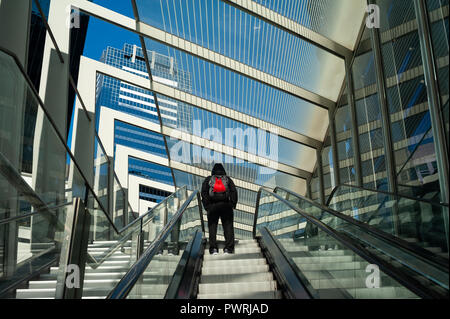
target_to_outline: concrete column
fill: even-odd
[[[41,195],[46,203],[57,204],[72,198],[73,193],[66,198],[65,193],[66,150],[64,145],[66,138],[68,95],[70,29],[66,24],[68,0],[64,0],[50,1],[48,23],[60,52],[56,48],[48,31],[46,36],[45,43],[39,93],[45,107],[47,114],[40,108],[37,113],[33,152],[32,185],[36,192]],[[39,217],[34,217],[32,223],[32,247],[43,243],[47,243],[52,236],[52,227],[45,223],[40,223]],[[84,193],[81,188],[72,188],[72,193],[77,191]]]

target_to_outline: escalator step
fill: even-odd
[[[245,266],[235,266],[228,268],[224,268],[220,266],[216,267],[207,266],[209,267],[207,267],[203,266],[201,272],[202,270],[202,276],[205,275],[221,275],[246,274],[250,272],[252,273],[267,272],[269,271],[269,265],[267,264],[262,264],[260,265],[255,265],[251,267]]]
[[[225,269],[232,267],[244,266],[251,267],[257,265],[263,265],[267,263],[266,259],[264,258],[257,258],[253,259],[235,259],[227,260],[229,259],[221,260],[216,260],[212,259],[204,260],[203,266],[210,267],[221,267]]]
[[[197,299],[281,299],[281,292],[279,291],[256,291],[254,292],[244,292],[220,294],[199,294],[197,295]]]
[[[257,282],[270,281],[274,280],[272,272],[265,272],[255,273],[251,272],[251,273],[236,274],[232,274],[220,275],[222,274],[214,275],[207,275],[203,274],[201,278],[201,284],[216,283],[222,283],[245,282]]]
[[[213,283],[199,284],[199,294],[217,294],[224,293],[222,294],[237,293],[248,293],[258,291],[276,291],[277,287],[276,281],[272,280],[273,281],[255,282],[239,282],[229,283],[231,282],[223,283]]]
[[[354,256],[350,255],[350,256],[343,255],[345,256],[324,256],[304,257],[297,257],[293,258],[293,259],[296,264],[317,263],[343,263],[350,262],[354,261]]]

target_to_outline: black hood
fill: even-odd
[[[226,175],[225,169],[224,168],[222,164],[218,163],[216,163],[213,168],[212,171],[212,175]]]

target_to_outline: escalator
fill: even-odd
[[[445,227],[448,222],[448,204],[444,204],[431,200],[436,197],[434,191],[427,192],[420,198],[396,195],[381,191],[377,191],[349,185],[339,185],[330,195],[327,202],[327,206],[334,210],[396,237],[396,238],[413,244],[417,249],[430,251],[429,255],[448,266],[448,236]]]
[[[122,229],[118,230],[111,219],[101,210],[95,196],[89,197],[85,205],[79,200],[53,208],[41,203],[40,209],[31,215],[43,214],[54,237],[51,247],[34,255],[19,266],[32,271],[26,274],[18,268],[15,275],[0,281],[0,298],[31,298],[186,299],[337,299],[362,299],[448,298],[448,269],[445,265],[445,258],[421,247],[377,228],[377,224],[363,222],[286,190],[279,188],[272,190],[261,188],[257,197],[254,225],[254,239],[236,240],[235,254],[208,255],[207,228],[198,191],[191,192],[183,187]],[[80,269],[80,285],[70,286],[64,284],[70,276],[69,264],[76,264]],[[25,214],[12,220],[2,220],[2,226],[31,216]],[[32,196],[32,189],[21,190],[38,205],[37,195]],[[63,208],[65,218],[57,217]],[[89,214],[90,218],[83,219],[84,214]],[[60,238],[73,238],[67,241]]]
[[[94,149],[92,153],[78,152],[79,162],[55,126],[26,73],[15,58],[2,50],[0,57],[1,73],[12,80],[3,86],[2,96],[7,103],[1,104],[0,113],[5,119],[18,112],[14,106],[26,107],[32,114],[39,114],[39,121],[3,121],[0,148],[0,298],[34,298],[79,299],[83,298],[140,299],[266,298],[271,299],[402,298],[449,299],[448,260],[448,206],[424,199],[435,199],[435,195],[416,199],[342,185],[335,190],[327,205],[321,205],[287,190],[261,188],[258,193],[254,217],[253,238],[236,241],[235,254],[209,255],[205,219],[198,191],[189,191],[184,186],[138,218],[129,208],[125,193],[114,174],[110,174],[107,157],[98,138],[94,134],[93,143],[85,149]],[[24,136],[33,145],[33,170],[23,170],[22,150],[30,145],[21,145]]]
[[[438,221],[444,224],[444,214],[448,214],[448,205],[381,192],[345,185],[340,187],[330,195],[327,207],[295,193],[278,187],[273,191],[300,210],[302,210],[364,248],[364,249],[388,263],[403,275],[407,275],[417,283],[439,295],[448,296],[448,253],[447,238],[443,227],[437,228],[426,224]],[[303,219],[304,227],[300,227],[298,231],[298,237],[306,240],[310,237],[316,237],[317,228]],[[320,242],[320,247],[324,250],[333,251],[328,243]],[[428,243],[424,238],[434,238],[433,244]],[[424,233],[423,229],[432,230],[432,234]],[[288,220],[283,227],[289,225]],[[345,253],[331,252],[338,254]]]
[[[235,254],[205,255],[208,250],[202,211],[198,193],[194,192],[161,234],[148,248],[107,297],[112,299],[133,298],[147,298],[149,293],[162,282],[146,282],[147,272],[164,269],[164,265],[154,261],[155,255],[164,243],[168,244],[169,236],[176,229],[177,239],[172,244],[185,246],[179,262],[171,278],[167,278],[165,298],[172,299],[218,298],[245,299],[257,298],[280,299],[288,298],[303,299],[328,298],[399,299],[420,298],[433,299],[448,298],[448,270],[431,260],[427,260],[405,248],[393,238],[379,231],[368,232],[358,224],[347,223],[344,228],[346,220],[330,222],[329,208],[311,205],[324,216],[319,219],[313,210],[306,211],[297,206],[298,198],[294,201],[283,198],[280,188],[273,192],[262,187],[258,194],[255,216],[254,239],[237,241]],[[189,206],[194,209],[187,215],[182,211]]]

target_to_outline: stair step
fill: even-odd
[[[227,268],[224,269],[222,266],[218,266],[214,267],[210,266],[203,266],[201,272],[202,270],[202,276],[205,275],[227,275],[246,274],[250,272],[254,273],[267,272],[269,271],[269,265],[267,264],[261,264],[259,265],[255,265],[251,267],[245,266],[235,266]]]
[[[203,266],[210,267],[223,267],[223,269],[225,269],[231,267],[245,266],[250,267],[257,265],[263,265],[267,263],[265,258],[256,258],[254,259],[242,259],[220,260],[215,260],[211,259],[205,260],[204,259]]]
[[[88,279],[84,280],[83,287],[83,288],[102,287],[113,287],[119,282],[121,278],[115,279]],[[29,284],[29,289],[33,289],[52,288],[56,287],[56,280],[52,281],[30,281]]]
[[[261,248],[259,246],[255,247],[235,247],[235,253],[233,254],[244,254],[257,253],[261,252]],[[211,256],[208,249],[205,249],[205,252],[204,257]],[[219,255],[223,255],[224,254],[223,251],[218,251]]]
[[[17,289],[16,292],[16,298],[19,299],[37,298],[39,299],[44,298],[49,299],[47,298],[53,299],[55,298],[55,294],[56,288],[48,288],[44,289]]]
[[[219,294],[238,293],[242,293],[260,291],[273,291],[277,290],[277,286],[276,281],[272,280],[273,281],[255,282],[249,282],[227,283],[215,283],[199,284],[199,294]]]
[[[196,299],[281,299],[282,296],[280,291],[261,291],[247,292],[229,293],[207,294],[198,294]]]
[[[205,254],[204,257],[204,262],[208,261],[221,260],[226,260],[247,259],[259,259],[263,257],[263,256],[260,250],[259,251],[250,253],[245,253],[225,254],[221,254],[215,255]]]
[[[220,275],[222,274],[207,275],[203,274],[200,283],[202,284],[215,283],[219,283],[250,282],[257,282],[270,281],[274,280],[272,272],[262,272],[258,273],[250,272],[251,273],[236,274],[232,274]]]
[[[102,266],[102,265],[95,269],[90,268],[89,266],[85,268],[85,273],[99,273],[118,272],[126,272],[129,268],[125,266]],[[50,274],[57,274],[59,270],[59,268],[57,267],[51,267],[50,270]]]
[[[16,299],[24,299],[35,298],[39,299],[44,298],[54,298],[55,294],[56,288],[44,288],[40,289],[18,289],[16,292]],[[112,287],[106,286],[104,287],[87,287],[83,289],[83,298],[86,299],[86,297],[92,299],[92,297],[100,298],[104,298],[108,295]],[[168,284],[151,284],[145,285],[139,285],[139,291],[145,294],[151,295],[152,294],[164,295],[167,289]]]

